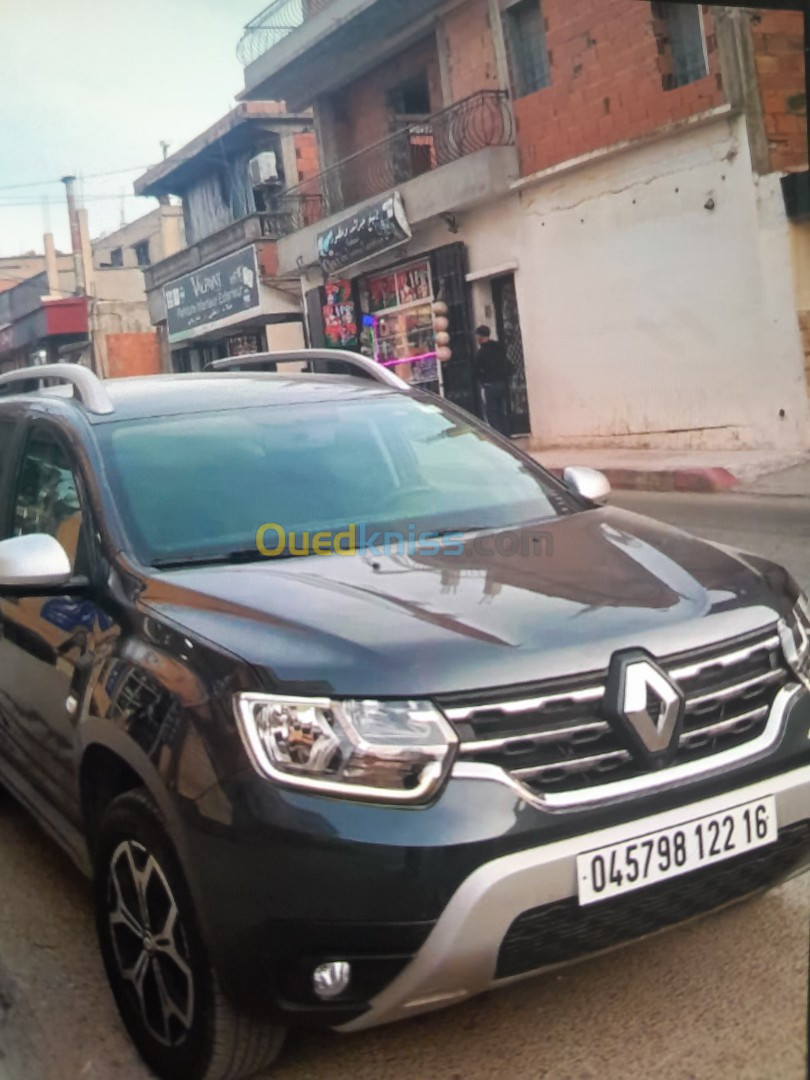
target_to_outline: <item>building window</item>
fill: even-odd
[[[672,90],[702,79],[708,75],[709,71],[701,6],[694,4],[657,2],[652,4],[654,21],[662,72],[662,82],[664,90]]]
[[[431,102],[428,75],[425,70],[390,90],[388,94],[389,106],[397,118],[417,118],[430,115],[431,109]]]
[[[546,27],[539,0],[520,0],[505,9],[503,17],[509,57],[514,96],[518,98],[533,93],[550,85],[550,59],[546,38]]]
[[[113,267],[123,267],[124,263],[123,248],[115,248],[110,253],[110,265]]]
[[[149,241],[147,240],[135,244],[133,247],[137,264],[140,267],[147,267],[151,265],[149,246]]]

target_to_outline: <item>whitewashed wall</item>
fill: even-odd
[[[442,225],[418,232],[409,250],[422,250],[457,238],[468,243],[472,273],[498,269],[515,260],[534,440],[543,445],[655,447],[679,449],[792,448],[808,446],[810,429],[803,357],[795,309],[789,234],[777,177],[753,179],[743,120],[724,116],[674,136],[569,170],[521,189],[500,203],[461,215],[459,235],[450,237]],[[486,289],[479,281],[474,287],[476,316],[483,314]]]

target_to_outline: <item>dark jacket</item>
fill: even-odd
[[[509,363],[504,346],[498,340],[488,340],[480,348],[475,359],[475,372],[480,383],[507,383],[510,375]]]

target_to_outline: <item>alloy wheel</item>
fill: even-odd
[[[124,840],[115,850],[109,864],[107,895],[110,933],[118,974],[134,1000],[145,1028],[156,1041],[166,1047],[178,1047],[186,1040],[194,1021],[195,991],[187,939],[178,905],[165,873],[154,856],[141,844],[133,840]]]

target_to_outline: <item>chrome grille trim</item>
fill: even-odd
[[[689,746],[701,740],[711,738],[729,731],[733,731],[736,726],[746,723],[752,724],[767,717],[770,710],[767,706],[712,724],[690,729],[681,735],[680,744]]]
[[[677,668],[668,671],[669,676],[676,681],[693,679],[708,668],[720,666],[729,667],[742,662],[759,652],[767,650],[772,651],[781,649],[781,641],[778,634],[774,633],[772,637],[755,643],[748,647],[728,653],[721,653],[716,657]]]
[[[568,702],[580,704],[598,701],[604,696],[604,687],[600,681],[598,685],[577,690],[516,700],[464,707],[447,708],[443,712],[451,722],[463,722],[477,715],[497,713],[512,715],[539,710]],[[668,675],[676,681],[685,681],[696,677],[711,667],[730,667],[742,662],[762,651],[772,651],[782,648],[778,633],[744,648],[727,653],[720,653],[715,657],[669,670]],[[713,695],[704,695],[707,699],[712,696],[721,697],[719,692]],[[739,691],[735,687],[729,696]]]
[[[728,700],[757,687],[763,687],[786,678],[788,672],[784,669],[775,669],[770,672],[697,697],[687,697],[687,712],[710,702]]]
[[[605,673],[587,672],[571,678],[571,690],[559,678],[547,692],[506,701],[485,702],[479,693],[475,705],[457,704],[458,696],[444,710],[449,720],[462,724],[457,775],[503,776],[529,800],[550,809],[576,808],[623,797],[624,784],[634,792],[667,785],[683,775],[710,773],[723,764],[755,758],[773,745],[780,732],[773,719],[779,702],[798,688],[783,654],[777,627],[764,626],[755,639],[719,642],[697,653],[660,658],[658,662],[684,693],[686,700],[685,720],[676,759],[665,769],[651,771],[627,746],[614,725],[603,720],[599,706],[605,692]]]
[[[793,683],[781,688],[777,693],[765,730],[755,739],[726,751],[669,768],[593,787],[562,793],[539,793],[517,780],[500,766],[483,763],[457,761],[451,772],[454,778],[496,782],[511,789],[521,800],[542,810],[553,813],[586,810],[603,803],[619,802],[695,780],[721,774],[743,763],[752,761],[767,755],[780,738],[786,714],[797,698],[806,692],[803,686]]]
[[[546,743],[567,739],[573,736],[585,734],[605,734],[610,732],[610,725],[604,721],[597,722],[528,733],[524,735],[517,735],[485,740],[461,742],[460,752],[462,756],[482,753],[493,750],[507,750],[512,746],[529,743],[539,745]]]
[[[579,758],[520,769],[511,770],[511,775],[517,779],[525,780],[549,772],[583,772],[599,768],[604,765],[613,764],[621,764],[631,760],[630,752],[618,750],[583,758]]]
[[[506,715],[513,715],[525,712],[540,710],[549,706],[568,702],[579,704],[600,700],[605,693],[602,684],[594,687],[557,694],[518,700],[501,702],[489,705],[449,708],[444,710],[445,717],[454,722],[462,722],[482,713],[502,713]]]

